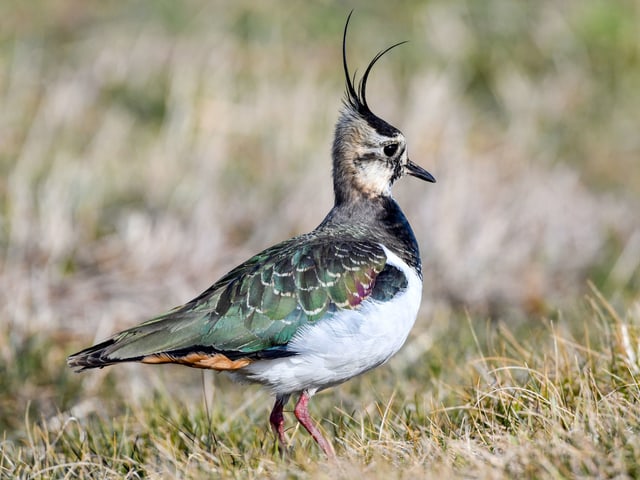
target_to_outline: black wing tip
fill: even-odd
[[[116,342],[112,339],[108,340],[85,349],[71,355],[67,358],[67,365],[76,372],[81,372],[85,370],[97,368],[102,368],[106,366],[121,362],[121,360],[110,358],[104,353],[106,349]]]

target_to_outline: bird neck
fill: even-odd
[[[378,196],[373,198],[362,196],[351,196],[348,201],[339,202],[337,198],[334,207],[316,229],[318,233],[327,233],[338,232],[343,235],[347,235],[357,240],[366,240],[382,244],[398,256],[416,271],[418,275],[422,278],[419,248],[415,236],[407,219],[395,200],[389,196]]]

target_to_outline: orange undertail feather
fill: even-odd
[[[235,370],[243,368],[252,363],[252,360],[245,358],[241,358],[233,361],[223,354],[218,353],[213,355],[201,353],[191,353],[185,356],[177,357],[164,353],[145,356],[139,362],[151,364],[176,363],[196,368],[220,370]]]

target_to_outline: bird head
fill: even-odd
[[[366,94],[367,80],[374,65],[385,53],[406,42],[397,43],[378,53],[368,65],[356,89],[355,78],[350,76],[346,55],[346,36],[351,12],[345,26],[343,37],[343,63],[346,82],[346,90],[343,107],[336,126],[333,147],[333,174],[336,203],[346,202],[362,196],[371,198],[391,195],[391,186],[398,179],[408,174],[429,182],[435,182],[435,178],[427,171],[410,160],[404,135],[396,128],[372,113],[367,103]]]

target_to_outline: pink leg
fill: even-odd
[[[283,409],[289,398],[289,394],[284,396],[277,396],[273,409],[270,415],[270,423],[274,432],[277,436],[280,448],[282,452],[286,452],[287,448],[287,441],[284,432],[284,422]]]
[[[331,458],[335,458],[335,452],[332,445],[324,438],[318,428],[314,424],[312,419],[308,411],[307,407],[310,396],[307,391],[303,391],[295,407],[294,412],[297,419],[311,435],[321,448],[327,457]]]

